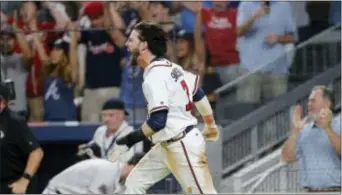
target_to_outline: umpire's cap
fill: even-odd
[[[5,99],[3,100],[9,101],[10,99],[10,91],[6,85],[2,82],[0,82],[0,98]]]
[[[135,166],[145,155],[146,154],[142,152],[140,153],[133,154],[135,155],[129,159],[127,162],[128,165],[132,165]]]

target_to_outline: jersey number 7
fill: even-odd
[[[192,109],[193,104],[192,103],[192,98],[190,96],[189,89],[187,83],[186,84],[185,80],[182,80],[180,83],[183,89],[186,93],[188,100],[188,102],[185,107],[186,111],[191,111]]]

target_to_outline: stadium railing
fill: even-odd
[[[282,55],[276,56],[267,63],[256,65],[255,69],[247,73],[243,74],[235,80],[226,84],[215,90],[216,102],[216,106],[215,110],[216,118],[220,125],[225,126],[240,118],[263,104],[245,103],[239,102],[236,98],[236,90],[242,82],[260,70],[268,66],[269,64],[278,60],[284,60],[284,55],[290,64],[290,67],[288,77],[288,91],[289,91],[304,82],[341,62],[341,41],[340,30],[341,24],[337,24],[314,36],[306,41],[288,49]]]
[[[281,154],[281,149],[279,149],[261,159],[249,166],[240,170],[236,173],[231,176],[230,182],[232,182],[234,187],[233,191],[236,193],[276,193],[280,192],[285,193],[290,193],[303,192],[300,183],[298,162],[290,163],[286,163],[280,160]],[[340,113],[335,116],[336,119],[341,117]],[[224,186],[222,186],[222,192],[225,192]]]
[[[224,177],[244,166],[249,162],[257,160],[264,153],[270,151],[274,147],[282,143],[286,137],[288,132],[290,113],[292,106],[299,103],[303,105],[313,86],[325,84],[334,88],[337,108],[340,106],[340,97],[341,54],[337,52],[340,47],[340,39],[334,39],[327,42],[322,41],[321,46],[324,52],[319,52],[312,48],[310,51],[316,54],[304,57],[306,62],[313,62],[318,65],[317,59],[328,59],[321,62],[323,68],[319,71],[311,71],[300,73],[300,75],[309,75],[307,82],[302,81],[299,83],[288,92],[281,95],[273,100],[268,102],[237,120],[228,125],[223,126],[223,149],[222,153],[223,159],[223,170],[222,175]],[[334,33],[340,24],[329,29],[305,43],[297,46],[296,55],[302,55],[303,51],[309,52],[305,47],[311,47],[318,44],[313,41],[319,40]],[[225,116],[224,109],[227,109],[227,98],[219,98],[217,104],[216,113],[220,121],[224,120]],[[226,90],[236,86],[238,82],[246,78],[248,75],[242,77],[232,83],[216,91],[220,95]]]

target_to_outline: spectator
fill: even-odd
[[[77,117],[73,94],[74,90],[73,86],[77,81],[78,67],[77,58],[77,36],[73,27],[70,22],[71,36],[71,42],[70,44],[66,41],[62,39],[57,40],[54,44],[49,56],[48,56],[40,39],[35,33],[33,39],[33,40],[44,66],[44,121],[76,121]]]
[[[306,1],[294,1],[290,2],[292,10],[293,18],[297,26],[298,36],[298,43],[305,41],[313,35],[310,28],[310,22],[309,15],[307,11],[307,6],[308,2]]]
[[[2,75],[1,78],[11,79],[14,82],[16,98],[13,103],[13,104],[9,106],[11,110],[15,112],[20,116],[24,117],[26,120],[28,117],[27,109],[26,86],[27,78],[29,66],[31,65],[32,56],[30,51],[29,46],[25,40],[24,33],[5,33],[1,35],[1,44],[5,44],[1,46],[1,71]],[[16,42],[19,43],[22,53],[15,53]],[[16,27],[16,22],[13,22],[13,30],[18,30],[17,25]]]
[[[212,2],[212,8],[202,8],[202,6],[197,7],[190,4],[188,9],[191,9],[196,12],[200,12],[201,18],[200,17],[201,22],[205,27],[205,41],[208,48],[209,53],[211,61],[211,66],[215,68],[218,75],[220,79],[223,84],[227,83],[235,79],[238,75],[238,70],[239,56],[236,50],[236,20],[237,12],[235,8],[229,8],[229,2],[225,1],[221,1],[217,2]],[[201,4],[195,3],[199,6]]]
[[[64,17],[60,17],[60,15],[58,11],[54,9],[51,3],[46,3],[45,5],[50,11],[54,17],[56,23],[42,22],[38,20],[38,12],[41,6],[41,3],[36,1],[23,1],[20,10],[20,15],[22,19],[18,23],[19,28],[24,30],[27,34],[26,38],[30,43],[32,39],[32,34],[30,34],[32,24],[37,24],[37,30],[41,31],[40,36],[44,38],[44,43],[47,50],[47,44],[52,41],[55,37],[53,33],[48,34],[43,30],[48,30],[55,29],[64,28],[67,22]],[[42,66],[37,52],[32,48],[32,64],[30,67],[29,74],[27,80],[27,91],[29,111],[29,121],[43,121],[43,79],[41,74],[42,70]],[[15,17],[7,17],[5,14],[1,13],[1,21],[3,25],[3,22],[13,23]],[[20,48],[17,46],[16,51],[17,53],[21,53]]]
[[[115,98],[110,98],[103,104],[102,111],[102,117],[103,125],[96,130],[92,140],[89,143],[79,146],[79,150],[81,151],[90,146],[94,148],[92,145],[96,145],[100,149],[101,153],[100,158],[111,160],[111,155],[118,151],[122,150],[122,146],[117,145],[115,141],[119,138],[135,130],[132,126],[129,126],[125,119],[125,115],[129,114],[125,109],[124,103],[120,100]],[[137,144],[124,154],[117,160],[122,163],[126,162],[133,156],[135,152],[141,152],[141,148],[139,149],[140,144]]]
[[[331,90],[324,86],[318,86],[313,88],[308,101],[308,116],[303,118],[302,117],[302,106],[296,106],[292,118],[292,127],[290,131],[290,134],[282,149],[282,159],[288,162],[292,162],[298,159],[301,186],[309,192],[341,192],[341,124],[339,118],[333,119],[332,112],[333,102],[333,94]]]
[[[173,1],[172,4],[172,13],[174,13],[180,11],[181,17],[181,29],[183,29],[187,32],[194,32],[194,30],[196,22],[196,17],[194,13],[191,9],[189,11],[189,7],[185,7],[183,3],[184,2]],[[205,8],[209,8],[212,6],[212,2],[210,1],[204,1],[203,3],[202,1],[204,9]]]
[[[241,2],[238,9],[237,26],[237,33],[239,37],[238,46],[241,63],[241,73],[253,72],[257,67],[264,66],[238,84],[237,100],[248,103],[259,103],[262,98],[269,100],[287,91],[287,77],[289,66],[285,53],[285,48],[284,44],[296,42],[294,34],[296,30],[291,12],[291,8],[288,2],[280,2],[270,1],[268,6],[265,2]]]
[[[118,15],[117,10],[113,9],[112,3],[106,3],[105,9],[103,2],[90,2],[85,5],[84,13],[90,20],[92,28],[107,28],[106,30],[88,31],[81,31],[80,35],[80,43],[86,44],[87,50],[86,56],[85,73],[85,82],[84,99],[82,107],[82,120],[96,122],[100,120],[101,105],[110,97],[119,97],[121,77],[121,73],[122,71],[120,65],[123,55],[122,48],[125,42],[125,38],[121,30],[124,26],[123,22],[119,18],[114,16]]]
[[[205,64],[205,53],[204,42],[202,37],[202,33],[199,27],[199,31],[195,30],[195,33],[190,33],[183,30],[178,31],[177,35],[176,48],[176,52],[177,62],[186,70],[193,73],[198,75],[203,76],[204,72]]]
[[[161,24],[162,27],[165,32],[167,32],[168,36],[168,45],[166,56],[171,60],[175,59],[175,47],[173,41],[179,28],[173,21],[171,16],[170,13],[170,8],[169,8],[167,3],[162,1],[154,1],[150,3],[149,8],[151,16],[151,20],[157,23]]]
[[[121,7],[123,7],[122,17],[124,21],[126,26],[125,33],[126,37],[128,37],[132,30],[134,26],[142,20],[151,20],[151,14],[149,8],[149,2],[139,1],[128,1],[126,5],[122,4],[121,3]]]
[[[142,85],[143,79],[143,69],[137,65],[137,64],[133,59],[131,55],[127,55],[126,59],[126,63],[124,65],[122,75],[122,79],[120,91],[120,99],[124,102],[126,109],[129,114],[127,117],[127,121],[136,124],[140,122],[144,122],[147,116],[147,112],[145,99],[140,97],[143,97]]]

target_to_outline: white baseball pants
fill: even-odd
[[[208,167],[206,155],[206,142],[200,131],[196,128],[195,128],[187,134],[184,138],[175,142],[167,143],[162,142],[155,145],[143,158],[135,167],[131,172],[127,179],[125,184],[126,188],[125,194],[145,194],[150,187],[171,173],[173,174],[180,184],[184,192],[188,194],[215,194],[217,193],[214,187],[210,171]]]

